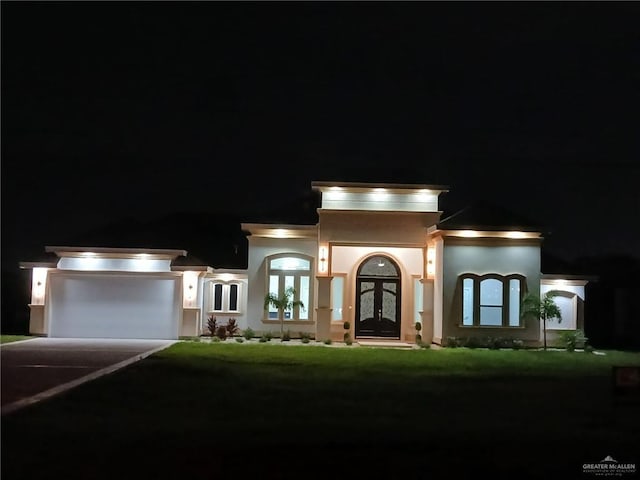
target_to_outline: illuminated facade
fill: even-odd
[[[150,338],[176,338],[207,333],[207,318],[214,317],[223,325],[233,318],[241,329],[252,328],[256,333],[290,331],[293,336],[305,331],[320,340],[342,341],[345,331],[355,340],[369,340],[415,342],[419,322],[422,341],[445,345],[449,339],[492,338],[510,339],[533,345],[539,343],[541,326],[538,320],[521,317],[521,301],[526,292],[540,294],[552,289],[558,291],[563,321],[548,324],[554,331],[582,329],[585,279],[542,276],[540,269],[541,232],[523,227],[457,225],[451,217],[442,219],[438,197],[448,190],[446,186],[313,182],[311,187],[322,195],[316,225],[241,224],[248,237],[248,266],[246,270],[213,269],[205,265],[177,267],[174,260],[187,252],[174,250],[99,249],[64,247],[46,247],[60,258],[56,264],[22,264],[33,271],[31,333],[55,336],[88,336]],[[293,307],[283,310],[265,304],[265,296],[281,297],[287,292],[292,293]]]

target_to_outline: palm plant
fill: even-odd
[[[299,300],[295,300],[295,296],[296,292],[294,287],[287,287],[283,292],[281,296],[271,292],[266,295],[264,301],[264,309],[267,310],[271,306],[277,309],[280,321],[280,333],[282,338],[284,328],[284,311],[291,310],[292,312],[295,307],[305,308],[303,302]]]
[[[549,318],[557,318],[560,322],[561,318],[561,313],[560,309],[553,299],[560,293],[556,291],[549,291],[541,297],[532,293],[526,294],[523,300],[522,316],[534,316],[543,321],[543,340],[544,350],[547,350],[547,332],[546,323]]]

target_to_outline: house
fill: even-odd
[[[248,223],[241,224],[248,237],[248,261],[246,269],[217,269],[185,260],[187,251],[127,248],[48,246],[45,251],[56,255],[56,262],[20,264],[33,270],[30,333],[59,337],[176,338],[203,334],[207,329],[207,318],[214,315],[220,324],[234,318],[241,329],[279,332],[282,325],[293,333],[308,332],[320,339],[342,340],[347,320],[352,339],[415,341],[417,322],[422,325],[422,340],[445,345],[448,338],[493,338],[521,339],[525,344],[538,345],[541,337],[540,321],[521,318],[521,301],[526,291],[539,294],[552,289],[560,292],[561,322],[548,322],[550,330],[582,329],[586,278],[542,274],[540,266],[542,236],[541,229],[516,221],[506,224],[490,212],[462,210],[445,218],[439,206],[441,195],[449,189],[440,185],[313,182],[311,187],[322,197],[316,225]],[[280,294],[291,286],[302,305],[281,313],[273,307],[263,308],[266,293]]]

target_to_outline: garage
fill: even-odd
[[[178,339],[181,310],[181,277],[171,273],[113,273],[65,272],[57,271],[48,277],[48,307],[45,315],[48,322],[48,332],[50,337],[93,338],[170,339]]]

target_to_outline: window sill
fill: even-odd
[[[242,312],[240,311],[208,311],[207,314],[210,315],[242,315]]]
[[[502,326],[480,325],[458,325],[459,328],[466,329],[507,329],[511,330],[524,329],[526,328],[523,326]]]
[[[278,325],[282,323],[285,325],[306,325],[312,324],[316,323],[312,320],[285,320],[281,322],[280,320],[262,319],[262,323],[267,324],[271,324]]]

